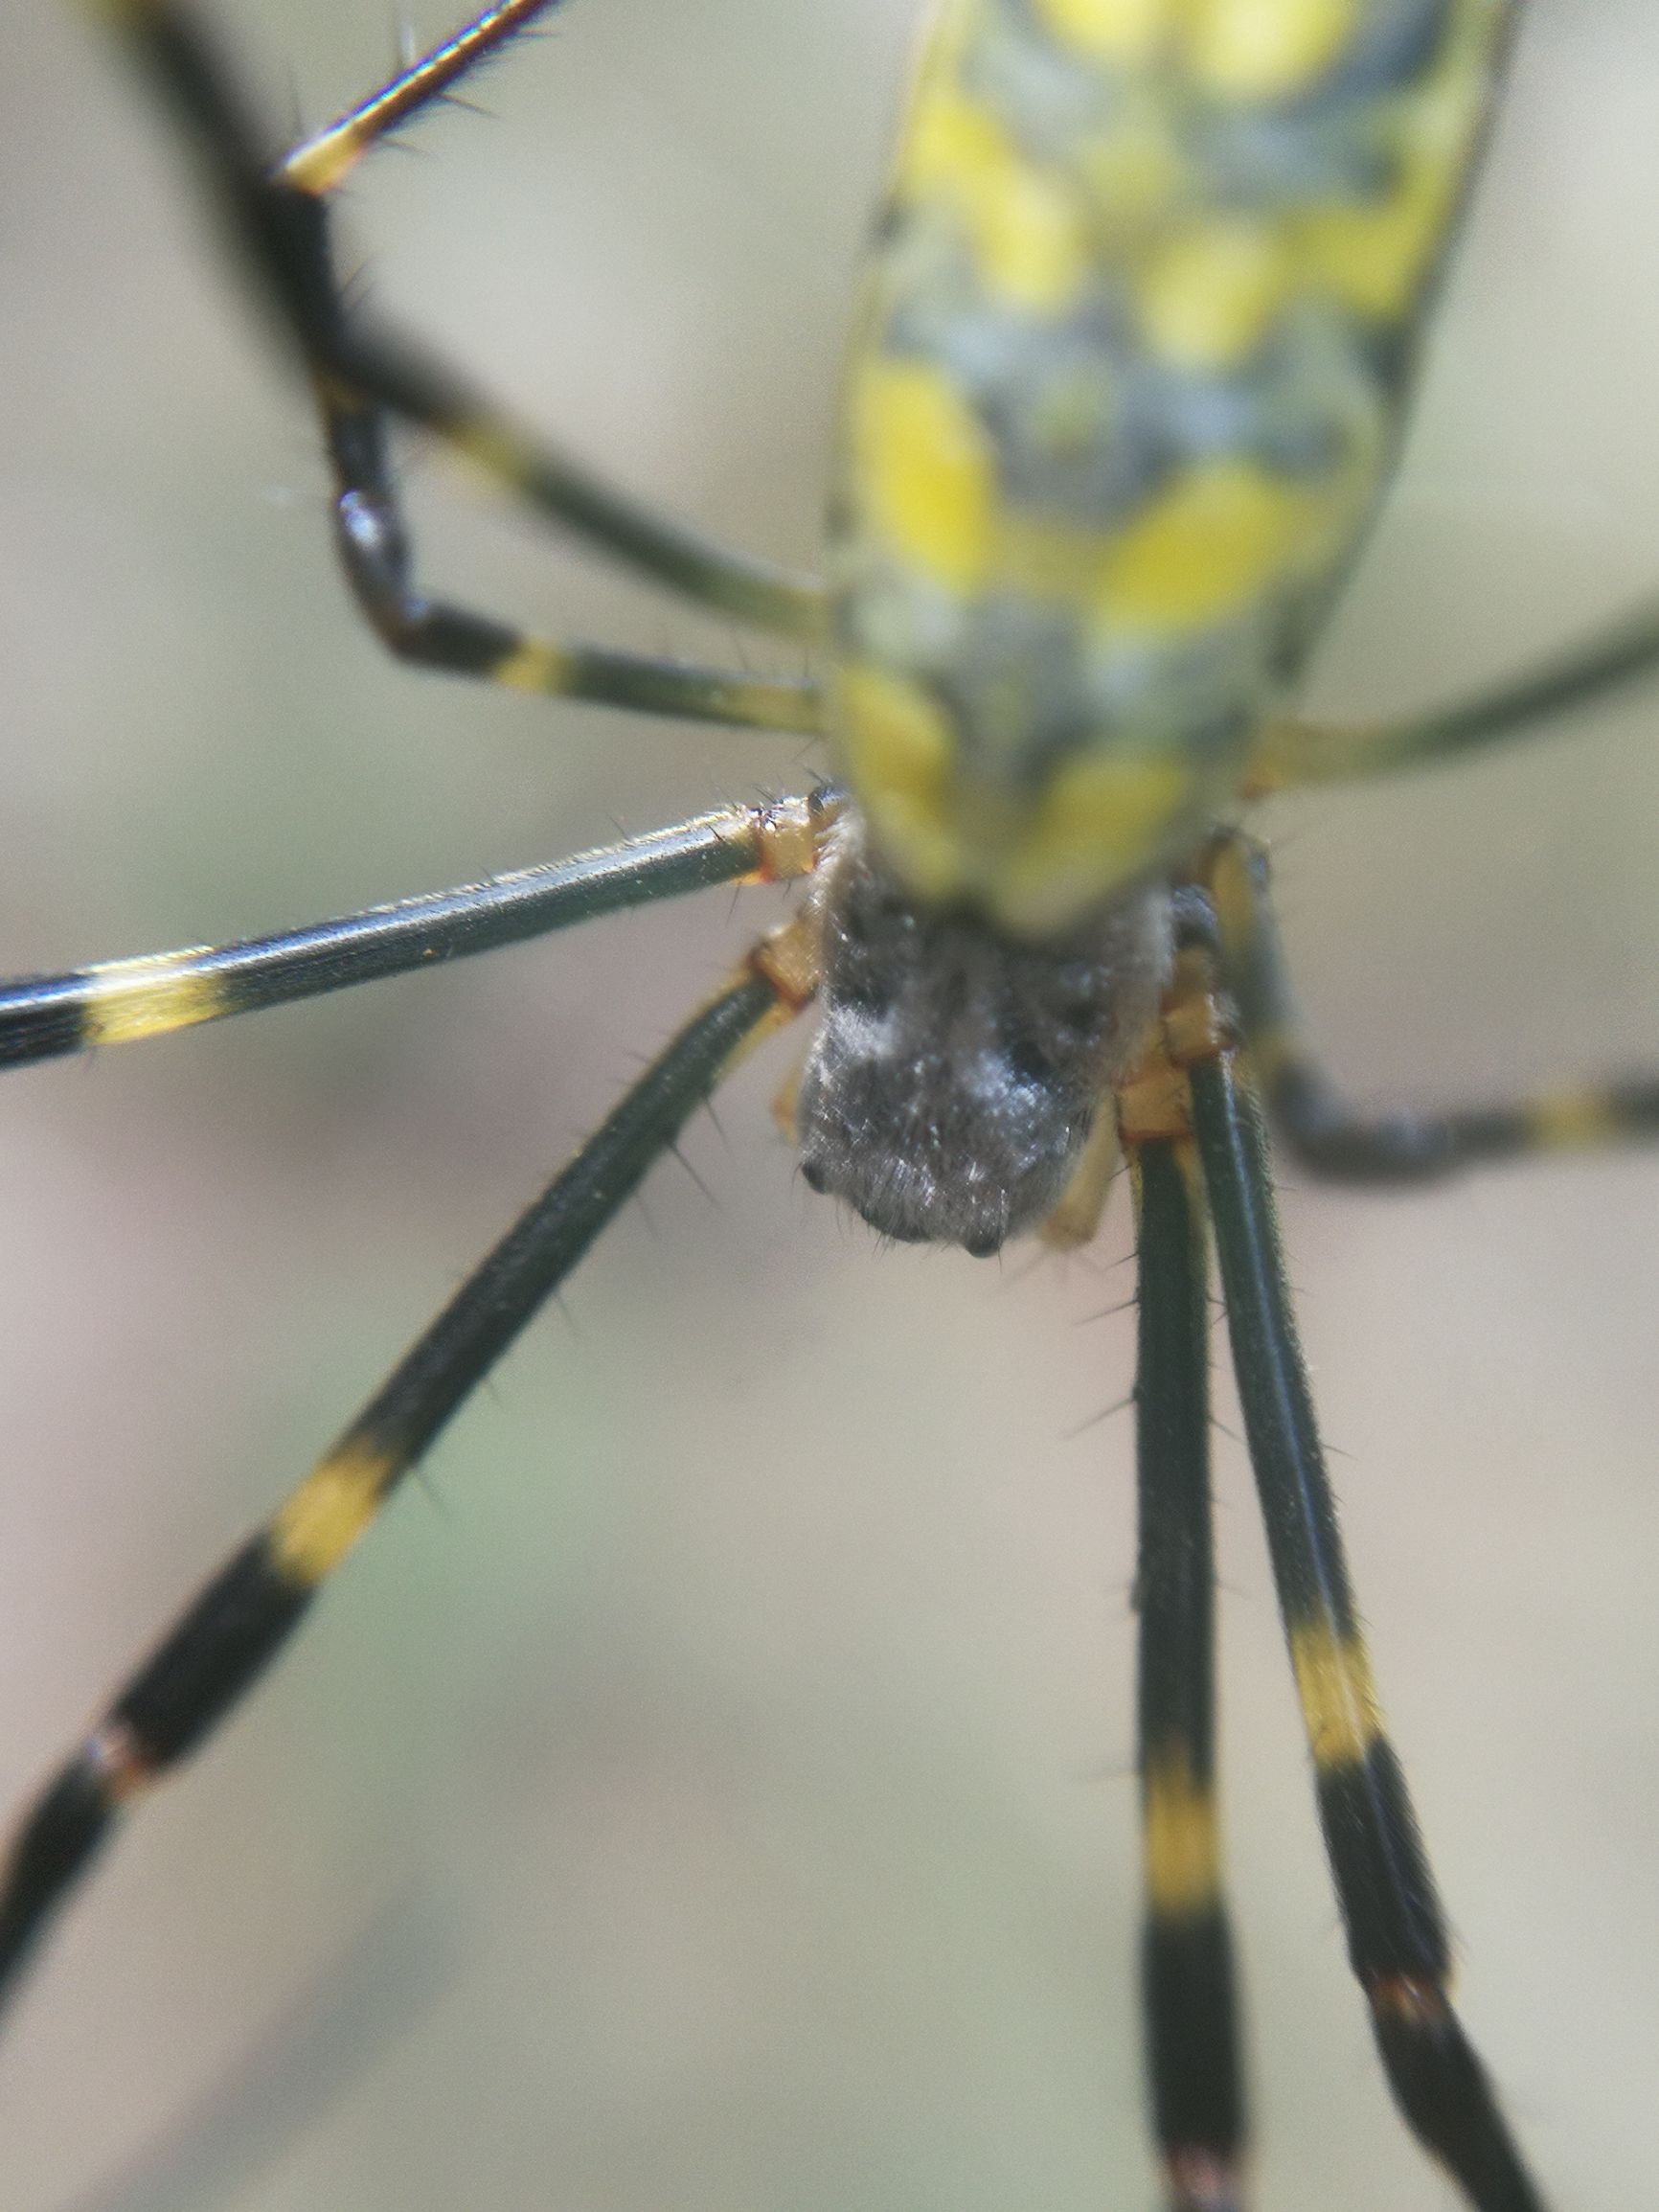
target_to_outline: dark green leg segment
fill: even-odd
[[[1659,671],[1659,605],[1648,603],[1510,681],[1433,711],[1388,723],[1327,726],[1287,719],[1269,726],[1246,780],[1252,794],[1359,780],[1461,760],[1470,754],[1559,726],[1562,718],[1652,679]]]
[[[715,1088],[760,1026],[778,1012],[777,989],[763,973],[753,972],[723,992],[693,1017],[462,1288],[340,1437],[328,1457],[335,1461],[356,1452],[385,1461],[380,1495],[405,1474],[548,1298],[557,1288]]]
[[[466,1282],[278,1514],[209,1582],[24,1816],[0,1872],[0,1992],[9,1991],[57,1908],[107,1840],[125,1807],[200,1744],[276,1656],[332,1571],[385,1500],[550,1295],[557,1289],[762,1025],[794,1008],[758,961],[693,1018]]]
[[[1487,1107],[1429,1113],[1404,1110],[1367,1116],[1351,1107],[1306,1048],[1268,894],[1268,864],[1261,846],[1230,832],[1213,846],[1206,868],[1219,926],[1227,977],[1276,1129],[1300,1165],[1329,1179],[1371,1183],[1427,1182],[1471,1166],[1543,1152],[1659,1141],[1659,1076],[1627,1077]]]
[[[0,984],[0,1068],[133,1040],[367,983],[551,933],[603,915],[725,883],[780,879],[807,873],[837,801],[827,788],[806,799],[730,809],[575,858],[238,944],[116,961],[68,973]]]
[[[1129,1147],[1138,1216],[1138,1345],[1136,1378],[1139,1556],[1137,1573],[1139,1717],[1138,1745],[1147,1898],[1142,1948],[1142,1986],[1154,2128],[1163,2161],[1169,2212],[1238,2212],[1246,2128],[1233,1946],[1221,1885],[1215,1762],[1214,1569],[1210,1484],[1208,1251],[1202,1202],[1191,1144],[1153,1140]]]
[[[1447,1997],[1450,1945],[1403,1775],[1386,1736],[1361,1637],[1290,1304],[1275,1218],[1265,1137],[1256,1098],[1241,1080],[1230,1050],[1191,1067],[1193,1113],[1226,1299],[1233,1357],[1282,1610],[1315,1770],[1319,1811],[1353,1969],[1371,2007],[1376,2040],[1397,2102],[1420,2141],[1452,2176],[1476,2212],[1542,2212],[1543,2201],[1521,2160],[1481,2064]]]

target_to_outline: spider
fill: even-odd
[[[924,1292],[929,1299],[929,1303],[934,1303],[941,1296],[951,1296],[951,1291],[949,1291],[949,1288],[945,1288],[938,1283],[938,1269],[934,1269],[928,1279],[907,1279],[907,1281],[920,1281],[925,1285]],[[1246,1791],[1239,1783],[1235,1783],[1235,1786],[1230,1792],[1230,1805],[1232,1805],[1232,1812],[1235,1812],[1235,1818],[1239,1818],[1243,1813],[1243,1805],[1241,1805],[1241,1798],[1245,1798]],[[128,1645],[133,1639],[133,1633],[141,1634],[148,1624],[146,1624],[146,1619],[139,1618],[126,1631],[126,1637],[123,1638]],[[1466,1915],[1468,1910],[1468,1899],[1458,1896],[1458,1888],[1460,1885],[1453,1881],[1453,1902],[1460,1906],[1460,1911]],[[272,1803],[272,1806],[267,1813],[267,1825],[271,1825],[281,1818],[281,1810],[284,1810],[280,1803]],[[352,1387],[352,1375],[349,1368],[338,1380],[338,1387],[340,1387],[350,1394],[350,1387]],[[1014,1301],[1002,1301],[1002,1310],[1000,1310],[1000,1326],[1003,1330],[1007,1330],[1007,1305],[1011,1305]],[[1261,1989],[1257,1989],[1257,2004],[1263,2004],[1263,1999],[1267,1999],[1270,2003],[1271,1991],[1261,1991]],[[1266,2201],[1284,2201],[1287,2199],[1287,2192],[1278,2192],[1272,2197],[1265,2197],[1265,2184],[1263,2186],[1263,2196]],[[277,1470],[281,1464],[277,1457],[277,1453],[272,1453],[272,1480],[279,1480],[279,1475],[277,1475]],[[312,1681],[319,1681],[325,1661],[314,1661],[314,1667],[316,1671],[312,1676]],[[294,1026],[292,1026],[292,1017],[288,1017],[284,1015],[278,1018],[287,1026],[287,1033],[294,1037]],[[197,1049],[204,1045],[210,1051],[215,1051],[215,1044],[208,1044],[208,1038],[201,1038],[201,1039],[194,1039],[194,1044],[197,1044]],[[226,1525],[226,1533],[230,1533],[237,1523],[237,1513],[230,1513],[230,1516]],[[367,1637],[360,1639],[360,1646],[358,1646],[358,1650],[363,1656],[367,1656],[367,1651],[370,1651],[370,1644],[367,1644]],[[1125,1662],[1125,1648],[1122,1648],[1121,1653],[1115,1653],[1115,1663],[1119,1666]],[[1239,1739],[1239,1726],[1236,1722],[1230,1729],[1230,1736],[1236,1745],[1242,1739]],[[670,1000],[668,1000],[668,993],[664,993],[664,1023],[668,1017],[668,1014],[670,1014]],[[1487,1938],[1478,1949],[1479,1953],[1489,1953],[1490,1950],[1490,1938]],[[161,943],[166,935],[166,931],[150,931],[150,936],[155,936],[156,943]],[[449,1573],[453,1564],[453,1539],[449,1543],[449,1553],[451,1553],[451,1563],[444,1569],[444,1573]],[[812,1212],[806,1210],[801,1217],[802,1223],[807,1223],[812,1217]],[[241,1508],[244,1514],[252,1502],[252,1495],[256,1494],[251,1490],[247,1499]],[[1306,1812],[1301,1805],[1296,1805],[1296,1815],[1300,1818],[1306,1818]],[[1513,1193],[1510,1193],[1508,1189],[1504,1196],[1504,1200],[1508,1203],[1513,1203]],[[110,1876],[108,1876],[108,1881],[114,1881],[117,1876],[117,1871],[115,1871],[115,1862],[113,1862],[113,1867],[110,1867]],[[446,706],[446,710],[453,718],[453,694]],[[476,2171],[470,2163],[465,2170],[466,2170],[466,2175],[473,2175],[473,2178],[476,2178]],[[1389,1685],[1389,1681],[1392,1681],[1392,1673],[1385,1669],[1385,1688]],[[95,945],[87,947],[93,951],[98,951],[98,949],[106,949],[106,945]],[[1100,1695],[1100,1691],[1091,1684],[1091,1704],[1096,1696]],[[177,1834],[179,1834],[179,1827],[177,1827],[177,1813],[174,1813],[174,1838],[177,1838]],[[953,2195],[950,2201],[971,2201],[971,2199],[966,2199],[961,2195]],[[1409,1737],[1409,1730],[1402,1730],[1402,1734],[1407,1734],[1407,1749],[1411,1749],[1411,1737]],[[951,1308],[951,1314],[953,1314],[953,1320],[960,1320],[960,1315],[955,1308]],[[103,1083],[108,1081],[108,1076],[103,1073],[100,1073],[100,1083]],[[452,2190],[444,2201],[453,2201],[456,2197],[456,2190]],[[1261,1979],[1260,1973],[1252,1973],[1252,1984]],[[1239,1881],[1239,1889],[1245,1889],[1245,1878],[1241,1877],[1241,1881]],[[1350,2188],[1350,2181],[1347,2181],[1347,2163],[1345,2163],[1345,2188]],[[51,1744],[48,1740],[42,1746],[48,1753],[51,1748]],[[444,1489],[451,1487],[451,1482],[449,1482],[449,1477],[444,1477]],[[1007,2190],[1003,2191],[999,2201],[1007,2201]],[[960,1477],[960,1469],[953,1469],[953,1475]],[[1485,1967],[1485,1957],[1478,1957],[1478,1963]],[[716,2201],[716,2196],[720,2192],[715,2192],[715,2195],[710,2195],[710,2201]],[[84,1692],[81,1692],[81,1697],[77,1700],[80,1703],[84,1703]],[[987,2195],[987,2201],[995,2201],[994,2195]],[[452,1484],[456,1489],[460,1489],[460,1483],[456,1476],[456,1484]],[[117,1646],[117,1650],[113,1653],[113,1657],[120,1653],[120,1646]],[[843,2195],[841,2195],[841,2201],[845,2201],[845,2195],[847,2195],[847,2190],[843,2190]],[[1257,1630],[1261,1631],[1261,1621],[1257,1621]],[[154,1820],[157,1818],[163,1818],[156,1813],[154,1816],[149,1816]],[[1302,2082],[1301,2087],[1306,2093],[1306,2082]],[[1263,2038],[1259,2038],[1259,2041],[1264,2041],[1268,2039],[1263,2034]],[[787,1451],[788,1447],[778,1447],[783,1451]],[[824,2201],[834,2201],[829,2194]],[[691,1289],[691,1283],[686,1283],[686,1289]],[[588,946],[584,946],[584,956],[588,951]],[[549,1418],[564,1418],[564,1416],[549,1416]],[[297,1441],[293,1448],[301,1448]],[[366,1566],[362,1573],[366,1573],[371,1569]],[[360,1365],[360,1360],[356,1360],[352,1365]],[[1358,2197],[1352,2197],[1351,2201],[1358,2201]],[[539,757],[537,757],[537,764],[534,764],[539,768]],[[46,1984],[42,1983],[42,1992],[46,1988]],[[1367,801],[1371,806],[1376,801]],[[1380,2199],[1380,2201],[1392,2201],[1392,2199]],[[451,741],[453,742],[453,732],[450,733]],[[1437,1826],[1441,1824],[1437,1821],[1432,1824]],[[507,1186],[505,1186],[505,1197],[507,1197]],[[1446,1696],[1446,1701],[1451,1701],[1450,1698]],[[520,1181],[524,1180],[524,1176],[520,1176]],[[1493,1210],[1493,1219],[1495,1219],[1495,1210]],[[414,1311],[412,1314],[409,1318],[414,1318]],[[799,1448],[799,1445],[795,1445],[794,1448]],[[434,2197],[434,2201],[438,2201],[438,2197]],[[174,936],[177,936],[177,931],[174,931]],[[1440,1203],[1444,1203],[1443,1197]],[[206,1769],[201,1769],[201,1772],[206,1772]],[[372,885],[372,887],[378,887],[378,885]],[[1367,1577],[1367,1584],[1369,1584],[1369,1577]],[[1235,1752],[1235,1759],[1237,1759],[1237,1752]],[[1272,2143],[1272,2136],[1270,2136],[1270,2143]],[[595,1100],[595,1104],[598,1104],[598,1100]],[[177,1535],[177,1531],[174,1531],[174,1535]],[[1398,1698],[1395,1702],[1398,1703]],[[1090,1873],[1093,1874],[1093,1868]],[[533,1169],[530,1173],[534,1173]],[[177,1595],[176,1591],[173,1595]],[[740,2191],[738,2195],[741,2195]]]

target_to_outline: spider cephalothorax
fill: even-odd
[[[1040,1222],[1058,1202],[1105,1094],[1126,1072],[1149,1029],[1172,966],[1169,889],[1158,879],[1135,888],[1045,945],[1020,944],[968,909],[938,911],[919,902],[872,854],[855,817],[840,825],[814,887],[824,946],[820,1027],[801,1082],[796,1116],[804,1176],[813,1189],[841,1197],[880,1232],[900,1241],[953,1243],[984,1256]]]

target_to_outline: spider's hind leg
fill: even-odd
[[[459,604],[429,598],[415,581],[413,546],[391,460],[389,427],[396,417],[438,435],[521,500],[635,572],[714,609],[803,641],[820,635],[825,595],[813,581],[721,547],[620,494],[511,420],[420,346],[349,311],[334,259],[329,194],[349,167],[389,130],[450,92],[457,80],[547,11],[557,0],[514,0],[489,10],[285,159],[273,158],[261,127],[204,26],[185,0],[124,0],[110,25],[181,121],[234,248],[302,356],[315,396],[331,473],[336,544],[356,600],[373,628],[400,659],[516,688],[682,718],[811,733],[822,723],[818,688],[809,678],[768,678],[538,637]]]
[[[1230,991],[1236,998],[1254,1070],[1278,1134],[1298,1162],[1310,1172],[1334,1180],[1377,1183],[1425,1181],[1483,1162],[1544,1151],[1598,1148],[1620,1143],[1659,1141],[1659,1076],[1645,1073],[1475,1108],[1365,1113],[1349,1105],[1305,1044],[1269,897],[1266,855],[1259,845],[1234,832],[1216,838],[1203,865]]]
[[[1217,989],[1215,923],[1189,910],[1176,987],[1164,1015],[1170,1058],[1188,1072],[1193,1126],[1225,1293],[1230,1342],[1284,1627],[1313,1768],[1318,1812],[1353,1971],[1369,2005],[1375,2039],[1397,2104],[1419,2141],[1449,2173],[1475,2212],[1542,2212],[1543,2201],[1522,2161],[1485,2069],[1450,2003],[1450,1940],[1403,1772],[1385,1728],[1364,1644],[1285,1278],[1264,1133],[1232,1010]]]
[[[1659,601],[1648,600],[1511,678],[1417,714],[1380,722],[1319,723],[1285,715],[1269,719],[1257,743],[1244,781],[1247,796],[1364,780],[1449,762],[1559,726],[1565,718],[1651,681],[1659,671]]]

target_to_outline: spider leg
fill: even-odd
[[[1243,780],[1249,797],[1309,785],[1354,781],[1447,761],[1555,726],[1564,717],[1651,677],[1659,666],[1659,604],[1648,603],[1501,684],[1424,713],[1387,722],[1327,726],[1281,717],[1267,723]]]
[[[1215,840],[1204,864],[1228,981],[1276,1129],[1295,1157],[1309,1170],[1333,1179],[1376,1182],[1429,1180],[1470,1165],[1535,1152],[1659,1139],[1659,1076],[1642,1074],[1489,1106],[1438,1112],[1392,1111],[1371,1116],[1349,1106],[1300,1039],[1300,1025],[1269,898],[1267,859],[1260,845],[1230,832]]]
[[[1037,1234],[1051,1250],[1067,1253],[1090,1243],[1099,1231],[1121,1161],[1118,1127],[1113,1113],[1104,1107],[1099,1112],[1069,1181],[1053,1212],[1039,1224]]]
[[[109,1839],[127,1805],[202,1743],[277,1655],[327,1580],[452,1416],[572,1269],[725,1075],[761,1037],[792,1018],[817,989],[814,927],[799,919],[759,942],[733,978],[693,1015],[466,1281],[274,1516],[207,1583],[22,1818],[0,1874],[0,1989],[11,1980],[80,1876]]]
[[[325,127],[293,146],[282,159],[281,170],[286,181],[318,195],[335,189],[366,154],[426,107],[449,98],[460,80],[503,51],[515,34],[563,5],[563,0],[497,0],[457,32],[405,65],[391,79]]]
[[[362,328],[349,315],[334,263],[327,192],[334,178],[313,141],[296,150],[297,175],[268,156],[263,133],[193,11],[177,0],[124,0],[111,25],[182,123],[235,250],[301,353],[315,395],[332,477],[335,542],[359,608],[392,652],[407,661],[529,691],[677,717],[811,733],[822,727],[819,687],[810,679],[757,677],[667,659],[542,639],[464,606],[427,597],[414,579],[414,552],[392,467],[388,424],[395,414],[438,435],[523,499],[631,568],[717,611],[804,639],[822,631],[824,594],[816,582],[722,549],[617,494],[508,419],[409,340]],[[497,7],[396,79],[358,109],[357,149],[434,99],[542,11],[522,5]]]
[[[1185,1085],[1165,1064],[1125,1089],[1119,1106],[1134,1184],[1138,1228],[1137,1464],[1138,1468],[1139,1762],[1147,1903],[1141,1966],[1149,2086],[1170,2212],[1238,2212],[1246,2124],[1232,1938],[1222,1890],[1215,1780],[1214,1574],[1210,1483],[1208,1242],[1197,1159],[1186,1123]]]
[[[413,898],[263,938],[107,962],[58,975],[0,982],[0,1068],[148,1038],[332,992],[552,933],[604,914],[670,899],[719,883],[751,884],[790,879],[812,872],[819,840],[837,810],[832,793],[823,790],[809,798],[724,810],[607,848],[458,888]]]
[[[1456,2180],[1474,2212],[1542,2212],[1543,2201],[1520,2158],[1485,2070],[1449,2001],[1450,1951],[1446,1928],[1401,1767],[1386,1734],[1360,1630],[1289,1299],[1274,1210],[1265,1133],[1225,1008],[1216,992],[1211,954],[1190,943],[1181,957],[1182,981],[1164,1019],[1172,1060],[1188,1067],[1194,1129],[1217,1246],[1233,1357],[1282,1614],[1313,1766],[1319,1813],[1352,1966],[1370,2007],[1375,2037],[1396,2102],[1419,2140]]]

